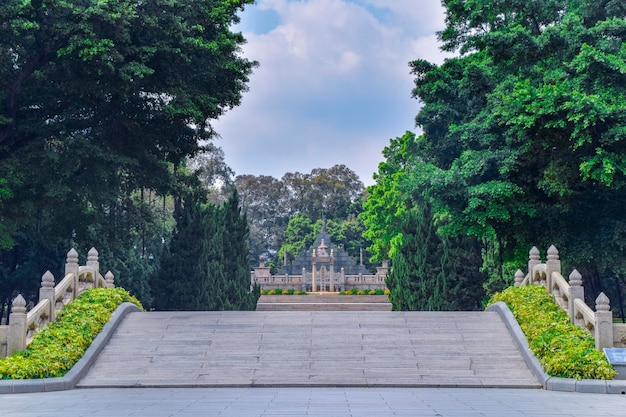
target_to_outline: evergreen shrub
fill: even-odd
[[[531,350],[538,359],[548,375],[558,377],[580,379],[613,379],[615,372],[603,353],[595,348],[595,341],[589,332],[570,322],[567,314],[556,302],[544,286],[532,285],[528,286],[510,287],[500,293],[494,294],[487,305],[502,301],[507,305],[515,317],[527,339]]]
[[[0,360],[0,379],[31,379],[61,377],[71,369],[82,356],[105,325],[110,319],[114,311],[124,302],[130,302],[142,308],[140,302],[121,287],[91,289],[83,293],[58,313],[57,320],[40,330],[26,349]]]

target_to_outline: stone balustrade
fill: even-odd
[[[87,263],[83,266],[79,265],[78,254],[73,248],[68,252],[66,261],[64,278],[56,285],[54,275],[49,271],[43,274],[39,294],[39,302],[27,312],[25,299],[20,293],[12,302],[8,325],[0,325],[0,358],[7,356],[17,351],[25,349],[39,329],[51,322],[55,321],[57,314],[61,310],[83,292],[92,288],[111,288],[115,287],[113,274],[109,271],[103,277],[99,271],[98,251],[93,247],[88,253]]]
[[[567,312],[571,322],[587,330],[594,336],[597,349],[620,347],[626,347],[626,325],[613,323],[610,307],[610,301],[604,293],[600,293],[595,301],[595,311],[585,303],[583,282],[581,274],[575,269],[570,273],[568,282],[561,274],[561,268],[558,250],[553,245],[548,249],[546,262],[542,263],[540,259],[540,251],[534,246],[529,253],[528,272],[525,276],[521,269],[515,273],[515,286],[535,284],[545,286],[554,297],[556,302]]]

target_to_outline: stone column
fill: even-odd
[[[515,282],[514,286],[520,286],[523,281],[524,277],[524,273],[519,268],[515,274]]]
[[[26,348],[26,334],[27,328],[26,323],[27,319],[26,308],[26,302],[22,295],[20,294],[12,301],[12,311],[9,320],[9,328],[7,342],[7,356],[15,352],[22,350]]]
[[[571,323],[576,323],[575,310],[575,300],[580,299],[584,301],[584,287],[582,287],[582,277],[580,273],[579,273],[575,268],[569,276],[569,287],[567,292],[568,302],[568,312]]]
[[[99,274],[99,270],[98,251],[93,247],[89,250],[88,254],[86,266],[91,267],[94,269],[93,283],[86,285],[86,288],[92,288],[96,287],[97,277]]]
[[[72,248],[67,254],[65,269],[65,275],[69,274],[73,274],[74,278],[73,277],[72,292],[73,290],[72,298],[75,299],[78,294],[78,284],[79,267],[78,254],[75,249]]]
[[[306,268],[303,267],[302,270],[302,291],[306,292],[307,291],[306,284],[307,279],[306,277],[307,271],[306,273]]]
[[[56,310],[55,306],[56,302],[55,298],[54,281],[54,277],[52,273],[48,270],[42,277],[41,287],[39,293],[39,302],[40,302],[46,299],[49,300],[49,322],[55,322],[55,314]]]
[[[530,276],[529,283],[533,284],[535,279],[534,274],[534,270],[533,272],[534,266],[535,266],[541,263],[540,260],[540,255],[539,250],[535,247],[533,247],[529,252],[529,256],[528,269]]]
[[[343,266],[340,271],[341,277],[341,291],[346,291],[346,282],[345,273],[345,269]]]
[[[330,265],[329,278],[330,282],[329,289],[330,292],[334,292],[334,249],[331,249],[330,256]]]
[[[316,292],[316,262],[313,262],[312,265],[312,292]]]
[[[557,249],[554,245],[551,245],[547,252],[546,271],[546,285],[551,295],[553,291],[552,284],[552,273],[557,272],[561,275],[561,267],[559,257],[559,253]]]
[[[613,334],[612,313],[610,310],[610,303],[608,298],[602,291],[596,300],[596,307],[594,329],[594,333],[596,348],[601,351],[604,348],[613,348]]]

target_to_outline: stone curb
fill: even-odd
[[[84,377],[94,363],[99,354],[106,345],[126,315],[130,313],[140,311],[136,305],[127,302],[120,305],[113,313],[109,321],[105,325],[102,330],[94,340],[81,359],[63,377],[23,380],[0,380],[0,394],[46,392],[52,391],[69,390],[74,388],[80,379]]]
[[[529,368],[535,375],[546,390],[557,391],[587,393],[622,394],[626,394],[626,380],[591,380],[587,379],[579,380],[567,378],[552,377],[546,374],[539,362],[530,349],[526,338],[518,323],[510,310],[506,304],[502,302],[497,302],[490,306],[487,310],[497,312],[505,323],[515,342],[519,348]]]

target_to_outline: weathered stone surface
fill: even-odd
[[[130,386],[393,386],[541,387],[537,380],[528,369],[502,321],[495,312],[459,313],[345,311],[328,312],[317,311],[258,311],[254,312],[152,312],[132,313],[125,319],[79,387]]]

